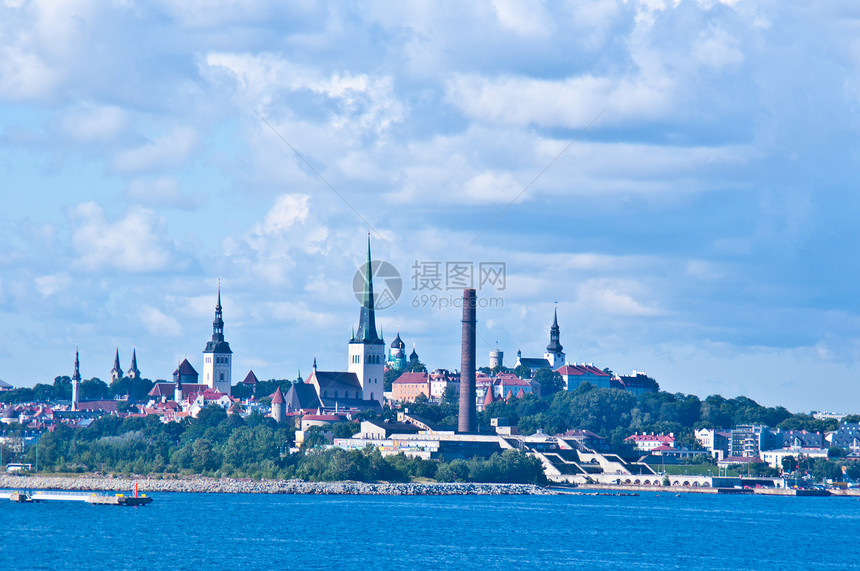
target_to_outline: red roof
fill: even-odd
[[[573,365],[567,364],[555,370],[564,376],[579,376],[589,374],[602,377],[610,377],[610,375],[603,371],[592,365]]]
[[[249,372],[246,376],[242,382],[242,384],[249,385],[254,385],[258,383],[258,380],[252,370],[249,370]]]
[[[483,403],[485,406],[495,401],[495,400],[492,387],[488,387],[485,394],[484,403]]]
[[[424,384],[428,383],[428,374],[423,372],[406,372],[399,376],[392,384]]]
[[[274,404],[284,404],[285,402],[284,396],[279,386],[277,388],[274,394],[273,392],[271,403]]]
[[[627,440],[631,440],[637,442],[674,442],[675,440],[673,436],[669,435],[664,435],[634,434],[624,439]]]
[[[325,414],[311,414],[302,416],[302,420],[321,421],[337,422],[345,420],[345,415]]]

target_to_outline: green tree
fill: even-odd
[[[540,385],[541,396],[548,397],[559,391],[564,389],[564,382],[562,376],[556,371],[549,369],[540,369],[535,372],[534,378]]]

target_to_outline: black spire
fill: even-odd
[[[354,340],[358,343],[382,343],[377,333],[375,323],[374,300],[372,278],[372,271],[370,241],[370,236],[368,233],[368,242],[366,263],[363,270],[365,280],[362,300],[358,330]]]
[[[208,342],[203,353],[232,353],[228,343],[224,339],[224,323],[222,317],[222,311],[220,291],[220,281],[219,281],[217,297],[217,302],[215,308],[215,318],[213,322],[213,331],[212,340]]]
[[[74,366],[74,372],[72,377],[72,381],[80,382],[81,378],[79,370],[79,353],[76,348],[76,354]]]
[[[122,373],[119,358],[118,352],[118,348],[116,349],[114,366],[112,372],[117,373],[122,377]]]
[[[554,310],[554,318],[550,333],[550,342],[547,347],[547,352],[552,353],[558,353],[562,352],[563,348],[559,341],[560,331],[557,320],[557,310]]]

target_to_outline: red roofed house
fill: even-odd
[[[561,376],[565,384],[565,390],[570,391],[574,391],[582,382],[588,382],[596,388],[610,388],[612,376],[591,364],[570,364],[568,363],[556,370]]]
[[[655,449],[663,447],[675,447],[675,441],[673,433],[666,435],[662,434],[635,434],[625,438],[625,442],[630,442],[634,444],[638,450],[647,451],[649,452]]]
[[[428,400],[430,397],[430,381],[428,373],[424,372],[406,372],[399,376],[392,384],[392,400],[403,402],[413,402],[420,395],[424,395]]]

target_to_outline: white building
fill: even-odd
[[[213,322],[213,333],[212,338],[207,344],[203,351],[204,362],[203,367],[203,381],[207,386],[227,395],[231,395],[232,375],[232,352],[229,343],[225,341],[223,331],[224,326],[219,285],[217,301],[215,309],[215,318]]]

